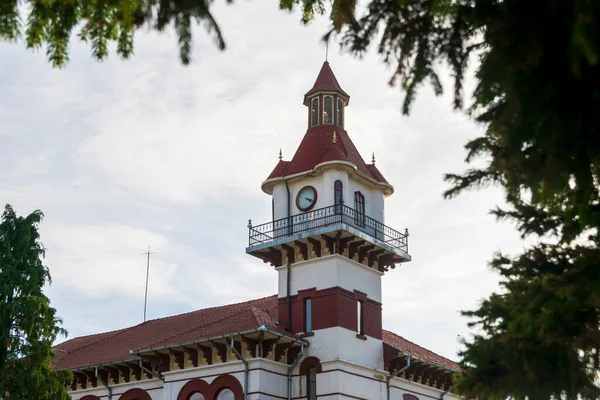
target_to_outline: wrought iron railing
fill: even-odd
[[[284,218],[256,226],[249,221],[248,225],[249,231],[249,246],[254,246],[269,242],[280,238],[290,236],[324,227],[338,223],[345,223],[385,243],[394,248],[408,252],[408,230],[402,233],[391,228],[378,221],[343,204],[339,204]]]

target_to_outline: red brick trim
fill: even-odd
[[[299,300],[303,300],[307,298],[313,298],[317,295],[317,291],[316,287],[315,287],[307,289],[299,290],[298,291],[297,295]]]
[[[194,378],[185,378],[170,380],[167,381],[167,383],[172,383],[176,382],[187,381],[193,379],[202,379],[217,376],[223,375],[221,374],[212,374],[210,375],[205,375]],[[233,371],[229,372],[229,374],[233,374],[242,373],[245,371],[243,370],[239,370],[237,371]]]
[[[356,333],[358,324],[356,308],[356,303],[359,299],[363,299],[363,306],[364,330],[363,335],[382,340],[382,312],[381,303],[365,297],[364,293],[357,291],[351,291],[338,287],[334,287],[320,290],[310,289],[299,291],[297,295],[291,296],[292,314],[291,326],[293,332],[304,332],[304,299],[308,297],[312,299],[312,331],[336,327],[345,328]],[[286,325],[288,312],[286,298],[280,298],[278,304],[280,324]]]
[[[208,394],[210,386],[208,383],[203,380],[196,378],[194,378],[184,385],[177,396],[177,400],[187,400],[194,393],[201,393],[205,398],[209,398]]]
[[[364,303],[368,302],[368,298],[366,293],[361,292],[357,290],[354,290],[354,298],[361,301],[366,302]]]
[[[231,375],[221,375],[212,382],[208,391],[206,398],[209,399],[215,399],[217,394],[222,390],[226,388],[231,389],[234,394],[234,400],[243,400],[243,389],[241,383],[236,378]]]
[[[410,394],[403,394],[403,400],[418,400],[418,397],[414,395]]]
[[[348,397],[353,399],[362,400],[368,400],[370,399],[354,396],[346,393],[338,392],[332,392],[334,393],[329,393],[325,394],[317,395],[317,398],[333,396],[341,396]]]
[[[323,371],[322,366],[320,361],[317,357],[311,356],[304,359],[300,366],[300,370],[299,371],[300,375],[306,375],[308,372],[309,367],[315,367],[317,373],[322,373]]]
[[[126,391],[119,399],[120,400],[152,400],[151,396],[144,390],[137,388]]]
[[[416,392],[412,390],[396,386],[392,385],[390,385],[390,387],[396,389],[401,390],[406,392],[410,392],[418,395],[421,396],[427,397],[432,399],[439,400],[439,397],[432,396],[427,394]],[[435,390],[439,390],[441,389],[437,389]]]
[[[267,396],[279,399],[283,399],[285,400],[288,398],[268,393],[260,391],[255,391],[253,392],[249,392],[248,395],[252,395],[256,394],[260,395]]]

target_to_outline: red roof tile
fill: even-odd
[[[96,335],[76,338],[57,345],[54,349],[58,356],[55,368],[62,369],[72,369],[85,366],[126,360],[135,358],[130,354],[130,350],[141,350],[153,347],[159,347],[224,335],[255,329],[263,325],[275,331],[280,331],[276,324],[277,318],[277,296],[264,298],[220,307],[209,308],[183,314],[148,321],[128,328]]]
[[[367,167],[368,168],[370,172],[372,177],[379,182],[388,183],[381,173],[374,164],[368,164]]]
[[[256,329],[262,325],[276,332],[285,333],[277,324],[278,318],[278,300],[276,295],[264,298],[218,307],[203,309],[188,313],[148,321],[125,329],[75,338],[55,346],[54,350],[57,355],[54,366],[58,369],[73,369],[81,367],[132,359],[131,350],[137,351],[160,347],[175,346],[179,344]],[[419,346],[391,332],[383,330],[383,342],[399,350],[424,360],[455,369],[459,369],[456,363]]]
[[[318,125],[308,129],[291,161],[280,161],[276,166],[267,179],[280,178],[298,173],[310,171],[320,164],[329,161],[338,161],[349,162],[355,165],[361,174],[378,182],[388,183],[379,171],[371,165],[367,165],[344,129],[338,126],[330,125]],[[336,143],[333,142],[333,133],[336,132]]]
[[[308,97],[317,92],[321,91],[336,92],[349,99],[350,96],[342,89],[328,63],[329,62],[325,61],[313,86],[305,95],[304,102],[306,104],[308,104]]]
[[[447,367],[454,370],[458,370],[459,366],[455,362],[424,348],[394,333],[383,329],[383,342],[391,346],[397,350],[403,352],[427,362],[429,362]]]

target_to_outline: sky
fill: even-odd
[[[325,17],[304,28],[300,23],[300,14],[279,11],[277,2],[237,1],[232,5],[216,4],[214,10],[229,48],[220,53],[200,26],[195,31],[191,65],[183,66],[179,60],[177,39],[171,30],[160,34],[145,29],[136,33],[135,56],[123,62],[113,53],[103,63],[92,60],[88,46],[73,40],[70,46],[70,61],[64,69],[52,69],[43,52],[26,51],[24,44],[0,44],[0,204],[10,203],[21,216],[40,208],[46,215],[40,229],[53,282],[46,291],[71,338],[133,325],[142,322],[147,248],[152,251],[148,295],[148,319],[276,294],[277,274],[268,264],[245,254],[248,218],[257,223],[269,221],[272,201],[259,188],[277,162],[280,147],[286,160],[290,160],[306,130],[306,109],[302,104],[303,94],[311,88],[324,60],[325,48],[320,39],[329,26]],[[465,193],[452,200],[443,200],[444,174],[466,170],[464,143],[482,134],[483,128],[452,108],[450,75],[440,66],[447,93],[437,98],[427,85],[420,90],[410,116],[401,115],[402,91],[387,84],[392,71],[373,50],[360,59],[340,51],[336,44],[329,48],[329,62],[340,84],[352,98],[346,113],[346,130],[366,161],[374,151],[379,169],[396,190],[386,201],[385,223],[398,231],[409,227],[411,261],[383,276],[383,327],[456,361],[460,338],[470,334],[460,310],[473,309],[498,286],[498,277],[487,268],[494,252],[516,253],[523,246],[513,224],[498,222],[487,212],[502,201],[502,191],[493,188]],[[474,88],[470,78],[466,90]]]

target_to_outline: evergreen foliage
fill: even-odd
[[[65,384],[72,378],[68,371],[55,371],[50,364],[54,356],[52,345],[58,335],[66,335],[66,331],[60,327],[61,320],[56,317],[56,310],[50,306],[50,301],[42,292],[43,285],[50,282],[49,272],[42,262],[45,251],[39,240],[38,226],[43,216],[40,211],[36,211],[26,217],[18,217],[12,208],[7,204],[0,220],[0,397],[9,400],[65,400],[70,398],[67,393]]]
[[[225,43],[219,27],[210,11],[211,0],[55,0],[34,0],[30,1],[0,0],[0,39],[15,41],[20,38],[24,38],[27,48],[36,49],[45,47],[48,59],[54,67],[63,67],[68,60],[68,49],[72,33],[76,32],[79,39],[90,44],[93,57],[98,60],[107,58],[110,43],[116,43],[117,54],[126,60],[133,54],[135,30],[147,25],[159,31],[173,25],[178,35],[181,61],[187,65],[190,60],[192,37],[192,26],[194,22],[203,24],[206,30],[214,39],[219,49],[225,49]]]

